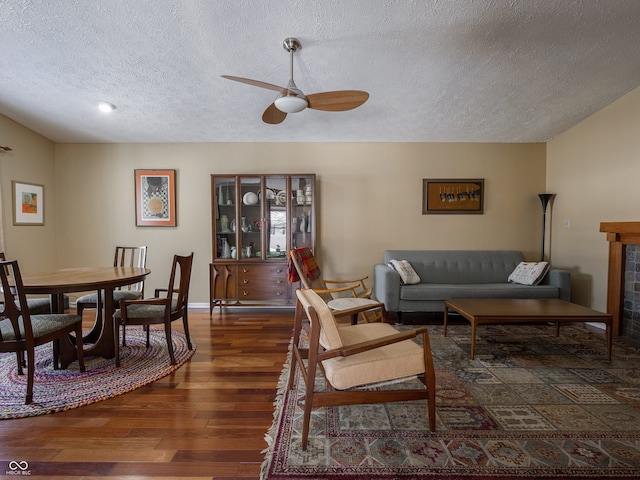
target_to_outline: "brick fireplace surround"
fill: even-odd
[[[600,232],[606,232],[609,243],[607,310],[613,317],[613,334],[625,336],[640,340],[640,222],[602,222],[600,226]]]

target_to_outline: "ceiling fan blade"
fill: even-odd
[[[284,93],[290,91],[285,87],[283,87],[256,80],[233,76],[226,75],[222,75],[223,78],[243,83]],[[294,94],[296,92],[291,92]]]
[[[365,103],[369,97],[368,92],[353,90],[345,90],[343,91],[336,91],[311,94],[306,96],[308,103],[308,108],[326,111],[347,111],[358,107]]]
[[[271,124],[278,124],[283,122],[287,115],[287,113],[283,112],[276,107],[274,102],[263,112],[262,120],[266,123]]]

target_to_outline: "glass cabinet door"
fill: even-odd
[[[214,183],[214,198],[216,213],[216,224],[215,253],[214,258],[233,258],[237,247],[236,242],[235,226],[236,222],[236,186],[235,177],[216,177]]]
[[[260,176],[243,176],[239,178],[239,206],[239,217],[236,228],[240,242],[238,246],[237,258],[242,259],[257,258],[261,258],[262,254],[262,246],[261,237],[263,220],[262,207],[262,180]]]
[[[289,248],[287,213],[287,200],[289,196],[287,189],[287,179],[283,176],[268,176],[265,181],[265,220],[267,231],[265,237],[265,241],[266,259],[285,258]]]
[[[313,248],[313,221],[312,217],[315,193],[313,190],[314,183],[312,177],[304,176],[292,176],[290,185],[291,197],[291,242],[292,248],[297,248],[306,247]]]

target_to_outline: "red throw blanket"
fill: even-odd
[[[302,269],[304,275],[310,282],[319,277],[321,272],[313,254],[309,247],[304,247],[300,248],[294,249],[292,251]],[[300,280],[300,278],[291,257],[289,255],[287,268],[288,280],[289,283],[294,283]]]

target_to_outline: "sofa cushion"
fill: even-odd
[[[408,261],[404,260],[397,260],[393,259],[388,263],[393,269],[397,271],[400,276],[402,284],[407,285],[417,284],[421,282],[421,278],[415,271],[412,266]]]
[[[514,270],[508,277],[508,282],[516,283],[526,285],[538,285],[549,270],[549,266],[548,262],[520,262],[518,266]]]
[[[511,274],[517,265],[525,259],[520,251],[504,250],[495,251],[489,250],[467,251],[441,250],[428,250],[424,251],[414,250],[385,250],[384,255],[384,261],[387,265],[391,259],[404,259],[410,263],[423,282],[438,284],[456,284],[507,283],[509,274]]]
[[[531,286],[513,283],[481,284],[423,284],[402,286],[400,290],[400,299],[404,301],[443,301],[450,298],[558,298],[559,292],[558,287],[550,285],[543,285]]]

